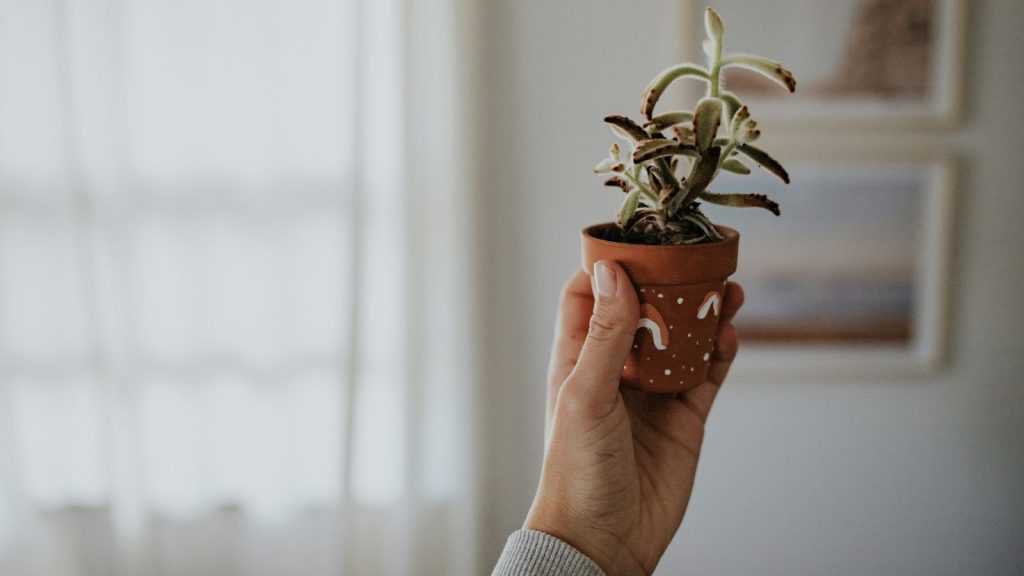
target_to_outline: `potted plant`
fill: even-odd
[[[673,66],[660,73],[645,89],[641,103],[642,124],[616,114],[604,119],[627,144],[625,152],[616,144],[611,145],[610,156],[595,167],[596,173],[610,175],[605,183],[626,193],[616,222],[590,226],[582,231],[583,267],[590,274],[596,260],[615,260],[624,268],[638,290],[641,312],[636,339],[622,376],[624,385],[653,392],[680,392],[703,383],[712,352],[726,278],[736,270],[739,235],[734,229],[712,223],[701,211],[700,202],[739,207],[759,207],[780,215],[778,204],[762,194],[714,193],[709,187],[720,171],[749,175],[748,160],[788,183],[790,178],[783,166],[755,144],[761,132],[740,98],[722,87],[722,71],[733,66],[760,73],[793,93],[796,83],[792,74],[775,61],[749,54],[722,54],[723,22],[715,11],[707,7],[705,15],[707,67],[689,63]],[[706,83],[706,95],[690,110],[673,111],[655,115],[656,103],[671,83],[684,77]]]

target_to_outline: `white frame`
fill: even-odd
[[[759,382],[782,379],[787,381],[926,376],[941,369],[945,361],[948,333],[950,274],[953,255],[955,192],[958,171],[956,159],[942,150],[929,148],[913,150],[891,148],[839,147],[826,150],[810,147],[787,147],[775,145],[770,148],[779,157],[828,164],[920,164],[928,169],[928,183],[922,217],[925,250],[918,250],[914,279],[913,335],[908,344],[837,344],[833,343],[743,344],[732,373],[733,379]]]
[[[824,103],[819,106],[808,105],[807,99],[787,107],[785,99],[765,110],[756,99],[748,99],[755,117],[769,131],[841,128],[861,130],[902,128],[907,129],[947,129],[955,127],[960,121],[963,111],[963,75],[967,9],[966,0],[937,0],[939,13],[939,25],[935,89],[936,101],[934,106],[923,107],[906,103],[881,109],[874,107],[870,109],[842,102]],[[696,0],[682,0],[679,16],[683,31],[680,35],[680,52],[683,60],[703,62],[705,57],[699,46],[705,34],[702,14],[704,3]],[[726,51],[744,52],[744,47],[726,39]],[[691,86],[683,90],[689,102],[695,102],[696,89]],[[798,82],[797,95],[799,91],[800,73],[794,70]],[[725,22],[727,36],[729,23],[726,17]]]

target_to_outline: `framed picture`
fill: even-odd
[[[715,190],[765,193],[782,205],[782,215],[778,218],[763,210],[704,206],[711,218],[741,231],[740,265],[733,279],[743,284],[747,302],[735,321],[745,349],[736,366],[737,374],[800,376],[931,373],[941,365],[945,343],[956,163],[941,152],[923,151],[919,153],[880,149],[823,151],[819,148],[787,149],[768,146],[790,169],[792,184],[786,185],[766,173],[755,172],[748,176],[720,175]]]
[[[959,119],[961,104],[965,6],[965,0],[773,0],[764,3],[739,0],[714,0],[714,6],[725,22],[725,52],[749,52],[777,60],[793,72],[797,80],[796,94],[791,94],[756,73],[735,68],[724,71],[724,85],[738,94],[766,129],[824,127],[949,128]],[[689,30],[683,37],[685,59],[701,62],[705,59],[700,47],[704,35],[702,11],[704,2],[685,0],[683,17]]]

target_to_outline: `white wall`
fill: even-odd
[[[658,573],[665,574],[1010,574],[1024,562],[1024,225],[1024,137],[1020,95],[1024,93],[1024,11],[1017,0],[976,1],[968,27],[966,119],[955,133],[940,138],[962,159],[956,226],[953,301],[964,305],[952,311],[948,367],[936,377],[909,381],[864,382],[728,382],[712,415],[692,506]],[[594,179],[589,169],[605,153],[609,138],[599,118],[611,112],[632,112],[649,77],[676,58],[677,3],[666,0],[630,3],[601,0],[521,0],[485,4],[479,63],[483,82],[482,160],[478,230],[484,238],[478,252],[485,267],[483,327],[484,486],[483,562],[494,561],[507,534],[522,524],[540,468],[545,364],[558,288],[578,261],[577,231],[586,224],[609,219],[618,199]],[[934,134],[893,134],[894,142],[913,146],[936,141]]]

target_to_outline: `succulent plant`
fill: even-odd
[[[760,73],[791,92],[795,92],[796,82],[792,74],[775,61],[755,55],[739,53],[722,56],[723,22],[710,6],[705,12],[706,38],[703,45],[708,67],[687,63],[670,67],[658,74],[644,92],[641,105],[642,124],[620,115],[609,116],[604,119],[629,148],[624,152],[617,143],[611,146],[609,157],[596,166],[595,173],[612,175],[604,184],[620,188],[626,195],[618,215],[615,240],[643,244],[689,244],[717,241],[723,237],[700,209],[700,201],[727,206],[764,208],[779,216],[779,205],[762,194],[714,193],[708,188],[720,171],[744,174],[752,172],[743,160],[752,161],[788,184],[789,176],[784,167],[763,150],[753,144],[760,135],[757,123],[737,95],[723,89],[722,71],[735,66]],[[656,103],[674,81],[684,78],[699,80],[707,85],[706,93],[693,109],[654,114]]]

